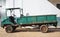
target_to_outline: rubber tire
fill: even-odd
[[[40,28],[41,32],[46,33],[48,32],[48,26],[46,25],[41,25]]]
[[[9,25],[7,25],[5,29],[6,32],[9,33],[13,32],[13,27]]]

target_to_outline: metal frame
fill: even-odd
[[[19,15],[23,14],[23,9],[19,8],[7,8],[6,11],[6,18],[7,16],[7,10],[10,10],[12,13],[13,10],[20,9],[21,14]]]

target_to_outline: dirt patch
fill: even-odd
[[[37,29],[35,30],[27,30],[29,29],[26,30],[22,29],[24,30],[16,29],[15,32],[11,33],[6,33],[4,29],[2,28],[0,28],[0,37],[60,37],[60,28],[57,29],[53,28],[49,29],[49,31],[50,32],[46,33],[39,32],[41,31]]]

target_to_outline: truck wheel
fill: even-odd
[[[9,26],[6,26],[5,30],[7,33],[11,33],[13,30],[12,26],[8,25]]]
[[[45,33],[48,32],[48,26],[46,25],[41,25],[40,28],[41,32]]]

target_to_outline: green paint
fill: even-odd
[[[16,18],[17,20],[16,19],[17,24],[20,24],[18,25],[22,24],[25,25],[23,24],[27,24],[40,23],[46,23],[53,22],[57,22],[56,17],[56,15],[42,15],[38,16],[24,16]],[[2,26],[5,24],[14,24],[8,20],[10,19],[8,18],[4,19],[2,22]]]

